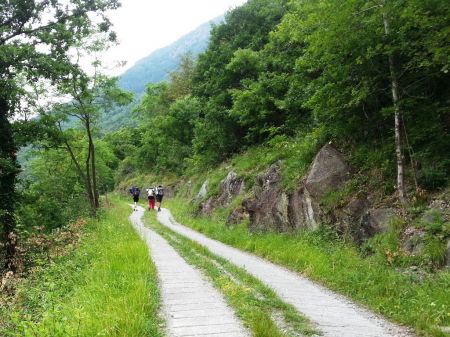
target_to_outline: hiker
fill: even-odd
[[[148,197],[149,207],[148,205],[148,210],[154,209],[155,205],[155,198],[156,192],[154,187],[149,187],[151,188],[146,189]]]
[[[155,199],[156,197],[156,207],[157,205],[158,212],[162,209],[160,208],[164,193],[163,187],[160,184],[156,189],[156,194]]]
[[[137,204],[139,201],[140,189],[138,187],[134,186],[133,185],[129,191],[133,198],[134,204],[134,210],[137,210]]]

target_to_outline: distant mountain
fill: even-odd
[[[224,17],[220,16],[208,22],[203,24],[193,31],[184,36],[172,44],[164,48],[158,49],[148,56],[138,61],[135,65],[120,76],[119,84],[122,88],[133,92],[139,97],[145,90],[146,83],[156,83],[160,81],[168,79],[169,73],[173,71],[178,67],[181,55],[188,53],[192,54],[194,57],[206,49],[209,39],[212,24],[217,24],[223,21]]]
[[[219,24],[224,20],[224,16],[220,16],[209,21],[203,24],[193,31],[184,36],[170,45],[155,51],[148,56],[140,60],[133,66],[122,74],[119,78],[119,86],[124,89],[135,93],[135,102],[128,106],[124,107],[117,107],[109,111],[103,115],[100,121],[100,129],[104,132],[117,129],[123,126],[130,125],[134,123],[131,113],[136,103],[145,92],[145,88],[148,83],[155,83],[168,79],[170,73],[177,69],[182,55],[189,53],[195,57],[206,49],[209,41],[210,31],[213,24]]]

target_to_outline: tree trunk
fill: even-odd
[[[88,137],[89,145],[89,149],[90,155],[89,155],[91,167],[92,177],[92,189],[94,200],[94,204],[96,209],[98,209],[100,205],[99,204],[99,194],[97,184],[96,165],[95,154],[94,139],[93,141],[91,126],[89,118],[86,124],[86,129]]]
[[[5,98],[0,96],[0,209],[1,239],[4,246],[4,268],[15,272],[18,266],[15,260],[17,239],[16,228],[16,222],[14,213],[15,209],[16,196],[15,187],[17,174],[19,173],[19,167],[16,160],[16,148],[14,144],[12,129],[8,117],[9,107],[8,102]]]
[[[86,175],[83,171],[79,163],[76,158],[74,153],[70,145],[67,140],[65,140],[65,144],[68,151],[72,160],[72,161],[76,167],[78,173],[80,177],[83,180],[85,187],[86,192],[88,199],[92,210],[94,205],[94,200],[90,183]]]
[[[397,164],[397,189],[400,202],[404,205],[407,203],[406,193],[404,179],[404,162],[402,149],[401,130],[401,115],[399,93],[399,87],[397,73],[397,66],[395,61],[395,56],[391,50],[388,57],[389,59],[390,76],[391,80],[392,97],[394,108],[394,116],[395,138],[395,148]],[[389,37],[390,33],[389,20],[386,14],[384,12],[383,16],[384,26],[386,36]]]
[[[91,161],[90,163],[91,157],[91,147],[89,142],[87,157],[85,163],[85,172],[87,184],[87,188],[89,189],[89,192],[91,204],[91,212],[95,217],[97,209],[96,205],[95,200],[95,195],[93,192],[92,180],[91,175],[91,167],[90,169]],[[89,119],[85,119],[85,124],[86,130],[89,126]]]

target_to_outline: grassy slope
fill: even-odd
[[[159,330],[160,320],[157,315],[159,304],[159,298],[155,268],[149,259],[148,249],[134,232],[128,222],[129,206],[113,200],[112,206],[105,211],[98,221],[92,220],[88,222],[82,245],[70,254],[40,272],[21,286],[18,302],[9,322],[9,328],[0,333],[5,336],[122,336],[126,337],[163,336]]]
[[[329,238],[323,233],[314,233],[308,232],[286,235],[273,233],[261,234],[252,234],[243,226],[230,228],[225,225],[224,219],[217,216],[210,218],[195,218],[192,214],[192,205],[181,199],[165,200],[165,206],[171,209],[175,218],[180,222],[197,230],[215,239],[256,254],[308,276],[332,289],[348,296],[393,320],[412,327],[420,334],[426,336],[448,336],[437,327],[450,325],[450,271],[428,276],[421,281],[397,272],[394,268],[370,258],[362,258],[356,248]]]

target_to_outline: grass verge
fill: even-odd
[[[243,270],[230,263],[226,260],[215,255],[202,246],[174,232],[158,223],[155,212],[146,212],[145,223],[167,240],[188,263],[199,269],[210,278],[214,285],[225,297],[227,301],[251,332],[254,337],[287,337],[310,336],[319,334],[311,326],[307,319],[300,315],[293,306],[285,303],[269,288]]]
[[[450,325],[450,272],[446,271],[435,274],[431,274],[419,279],[400,273],[394,268],[381,263],[371,257],[363,258],[355,247],[333,239],[325,232],[300,232],[296,234],[261,233],[250,233],[245,226],[227,227],[224,220],[219,217],[195,218],[192,213],[192,206],[183,200],[177,199],[165,200],[165,204],[179,222],[222,242],[253,253],[303,274],[333,290],[349,297],[392,320],[411,327],[422,336],[444,337],[450,335],[443,330]]]
[[[19,287],[15,303],[8,313],[8,318],[0,331],[1,336],[11,337],[24,336],[54,337],[58,336],[71,337],[112,336],[141,337],[146,336],[157,337],[162,335],[159,327],[161,322],[157,314],[159,306],[159,297],[155,267],[150,261],[147,246],[138,237],[128,222],[130,207],[123,203],[113,199],[111,206],[107,207],[98,220],[89,220],[85,228],[81,245],[70,254],[58,260],[51,265],[35,273]]]

